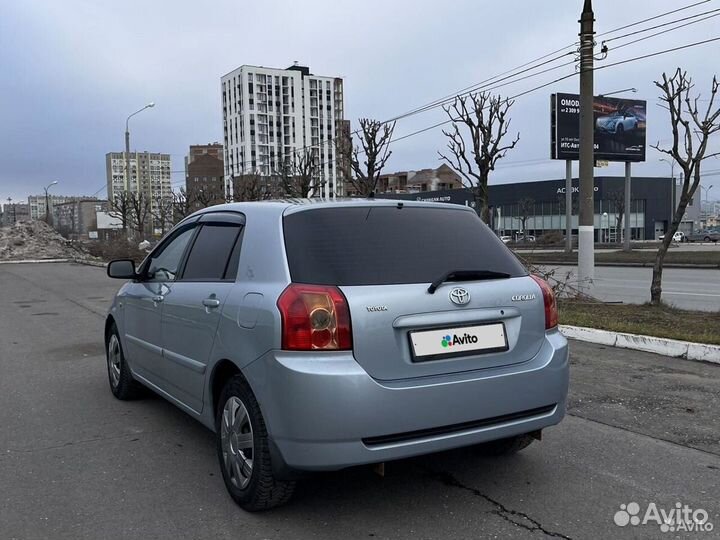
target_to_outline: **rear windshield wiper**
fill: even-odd
[[[491,279],[504,279],[512,277],[508,273],[486,270],[454,270],[447,272],[432,282],[427,291],[432,295],[442,283],[448,281],[467,281]]]

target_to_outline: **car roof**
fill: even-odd
[[[318,199],[299,199],[288,199],[261,201],[230,203],[212,206],[195,212],[191,217],[196,217],[207,213],[218,212],[239,212],[249,214],[258,214],[256,213],[283,215],[314,209],[325,208],[374,207],[398,207],[396,206],[456,210],[465,210],[475,212],[471,207],[457,204],[408,200],[373,198],[346,198],[329,201]]]

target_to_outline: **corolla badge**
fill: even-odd
[[[452,302],[457,305],[464,305],[470,302],[470,296],[469,292],[465,289],[460,287],[455,287],[449,292],[449,297]]]
[[[512,301],[527,301],[534,300],[537,296],[533,293],[529,293],[531,294],[525,294],[513,295],[511,298]]]

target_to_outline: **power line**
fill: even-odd
[[[688,9],[710,2],[712,0],[704,0],[673,10],[651,17],[622,26],[596,35],[599,37],[617,32],[647,22],[654,20]]]
[[[720,40],[720,36],[717,37],[655,52],[596,67],[593,70],[599,70],[656,56],[701,45]],[[515,99],[520,96],[525,95],[563,80],[577,75],[577,73],[572,73],[544,84],[507,98],[508,99]],[[409,134],[397,138],[390,141],[390,144],[430,130],[453,121],[449,119],[442,122],[418,130]]]
[[[611,38],[603,41],[603,43],[608,43],[620,39],[643,33],[660,28],[699,17],[710,14],[720,12],[720,8],[711,10],[668,22],[646,28]],[[712,17],[713,16],[693,21],[679,26],[675,28],[666,30],[667,32],[677,28],[681,28],[688,25],[697,23]],[[653,35],[658,35],[665,32],[661,32]]]
[[[631,62],[656,56],[701,45],[720,40],[720,36],[684,45],[647,54],[607,64],[594,68],[595,70],[599,70]]]

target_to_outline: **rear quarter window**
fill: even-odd
[[[515,257],[480,219],[475,212],[459,209],[424,207],[375,206],[371,207],[321,208],[305,210],[284,216],[284,234],[288,263],[292,281],[302,283],[352,286],[415,283],[429,283],[450,270],[488,270],[506,273],[513,277],[526,275],[526,271]]]

